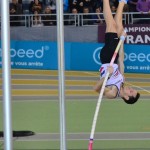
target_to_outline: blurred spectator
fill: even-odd
[[[12,2],[10,4],[10,15],[19,15],[23,13],[22,6],[22,5],[18,3],[18,0],[12,0]],[[10,16],[10,26],[19,26],[20,24],[21,16]]]
[[[43,26],[41,19],[41,17],[42,16],[38,15],[42,13],[42,3],[38,0],[34,0],[33,2],[32,0],[29,6],[29,12],[33,14],[34,14],[31,19],[32,23],[32,27]]]
[[[137,2],[139,0],[130,0],[128,1],[129,11],[132,12],[137,12],[136,8]]]
[[[102,11],[103,9],[103,1],[101,0],[92,0],[92,8],[94,13],[96,9],[97,8],[101,8]]]
[[[98,14],[101,13],[102,13],[102,9],[103,8],[99,7],[95,9],[95,13],[98,13],[96,15],[92,15],[92,17],[94,24],[103,24],[103,20],[101,19],[103,19],[103,15]]]
[[[92,10],[92,0],[84,0],[83,2],[83,6],[89,8],[89,12],[92,12],[93,8]]]
[[[21,4],[22,4],[22,0],[18,0],[18,3]]]
[[[42,19],[41,21],[41,17],[38,12],[39,11],[34,11],[34,14],[32,22],[32,27],[38,27],[43,26]]]
[[[46,6],[44,12],[45,15],[42,16],[42,21],[45,27],[46,26],[51,26],[56,25],[56,17],[53,15],[49,6]]]
[[[117,8],[116,7],[113,3],[112,5],[110,5],[111,10],[113,18],[115,16]]]
[[[72,9],[75,8],[77,9],[77,0],[68,0],[69,8],[69,13],[72,13]]]
[[[140,19],[139,23],[150,23],[150,0],[138,0],[137,5],[136,7],[137,11],[141,13],[139,16],[141,18],[146,18],[144,19]]]
[[[77,0],[77,8],[79,13],[83,13],[84,2],[83,1],[85,0]]]
[[[129,0],[128,2],[129,12],[137,12],[136,5],[137,7],[137,1],[139,0]],[[130,21],[133,21],[131,20],[132,18],[133,17],[137,18],[139,15],[138,14],[134,14],[129,17]]]
[[[92,15],[89,14],[89,8],[88,7],[84,7],[83,10],[83,23],[82,21],[83,25],[89,25],[93,24],[92,21]]]
[[[64,25],[68,25],[68,21],[69,15],[66,15],[64,14],[69,12],[68,5],[68,0],[63,0],[63,5],[64,19]]]
[[[123,17],[123,24],[129,24],[130,22],[130,16],[128,15],[129,9],[129,8],[128,4],[126,4],[124,5],[123,14],[124,12]]]
[[[31,1],[29,8],[29,10],[32,14],[36,14],[33,12],[37,11],[35,12],[42,13],[42,3],[38,0],[33,0],[35,1]]]
[[[110,7],[113,6],[115,6],[117,9],[118,5],[118,0],[110,0]]]
[[[90,0],[77,0],[77,8],[79,13],[83,13],[83,9],[84,7],[89,8],[89,12],[91,12],[92,1]]]
[[[111,5],[111,9],[112,13],[115,13],[117,9],[115,5]]]
[[[78,15],[77,17],[78,12],[77,8],[72,8],[72,13],[69,17],[69,22],[68,23],[69,25],[73,25],[77,26],[78,24]]]
[[[55,14],[56,12],[56,0],[49,0],[49,1],[51,12]]]
[[[128,4],[125,4],[124,7],[123,12],[129,12],[129,8]]]
[[[138,0],[136,8],[138,12],[145,13],[143,12],[147,13],[150,13],[150,0]]]
[[[68,8],[68,0],[63,0],[63,5],[64,13],[68,13],[69,9]]]

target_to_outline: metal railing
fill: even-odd
[[[13,26],[22,26],[29,27],[44,26],[44,22],[54,22],[48,26],[55,26],[57,23],[57,18],[56,14],[38,14],[39,18],[39,21],[36,25],[35,22],[35,15],[33,14],[24,14],[20,15],[10,15],[10,25]],[[75,26],[91,26],[98,25],[103,22],[104,23],[105,23],[104,16],[103,18],[103,13],[87,13],[89,14],[80,13],[76,14],[68,13],[69,14],[64,14],[64,25]],[[140,22],[144,23],[148,21],[150,22],[150,14],[147,13],[143,14],[142,14],[138,12],[131,12],[127,13],[123,13],[123,23],[126,24],[132,24]],[[50,16],[53,18],[49,20],[43,20],[43,16]],[[99,15],[101,19],[98,19],[97,15]],[[115,15],[115,13],[112,14]]]

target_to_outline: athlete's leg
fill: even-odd
[[[126,32],[125,34],[122,21],[123,10],[124,6],[127,2],[127,0],[119,0],[119,4],[114,18],[115,22],[116,22],[117,30],[118,37],[122,36],[120,35],[126,36]],[[119,69],[123,76],[124,72],[124,42],[123,42],[119,51],[119,55],[118,62]]]
[[[109,0],[103,0],[103,9],[104,17],[106,24],[106,32],[113,32],[117,33],[116,24],[114,19],[112,15],[112,13],[110,7]]]
[[[123,11],[124,6],[126,2],[125,0],[120,0],[118,6],[114,19],[116,23],[117,29],[117,33],[119,38],[120,37],[123,31],[122,17]]]

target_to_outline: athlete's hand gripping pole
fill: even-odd
[[[101,102],[105,87],[107,80],[109,76],[109,72],[107,72],[107,73],[104,80],[99,96],[98,101],[97,103],[95,112],[92,126],[90,137],[88,148],[88,150],[92,150],[93,146],[94,135],[96,124],[99,111]],[[112,66],[119,50],[121,46],[122,43],[125,39],[126,30],[124,30],[124,34],[121,36],[118,44],[116,48],[110,63],[110,66]]]

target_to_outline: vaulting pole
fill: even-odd
[[[10,28],[9,21],[10,23],[9,16],[9,1],[7,0],[2,0],[1,3],[1,36],[2,54],[2,72],[3,90],[3,120],[4,138],[4,150],[10,150],[14,149],[12,147],[12,127],[11,110],[11,78],[10,67],[11,69],[10,62]]]
[[[63,0],[58,0],[56,1],[57,5],[57,35],[58,57],[58,63],[59,79],[59,94],[60,110],[60,150],[66,150],[66,127],[65,110],[65,84],[64,79],[65,81],[64,72],[65,68],[64,49],[64,32],[63,9]]]

